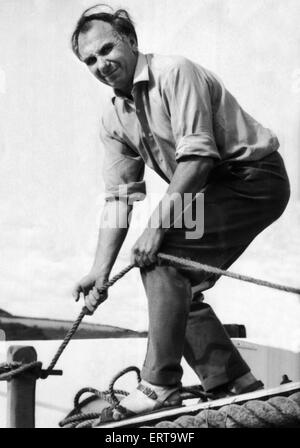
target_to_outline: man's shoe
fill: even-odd
[[[116,421],[141,415],[151,414],[151,413],[156,412],[164,408],[170,408],[182,406],[182,400],[179,387],[156,387],[142,381],[133,392],[122,400],[119,405],[104,408],[96,424],[112,421]]]
[[[256,381],[245,387],[238,392],[240,393],[236,393],[231,390],[230,389],[230,383],[228,384],[217,387],[211,391],[207,392],[207,398],[210,400],[215,400],[223,398],[232,397],[252,392],[259,390],[264,389],[264,385],[262,381],[258,380],[256,380]]]

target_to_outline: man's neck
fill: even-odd
[[[132,90],[132,86],[128,89],[115,89],[114,91],[117,97],[118,96],[119,96],[127,98],[130,100],[133,100]]]
[[[131,78],[130,77],[130,82],[125,86],[121,88],[117,89],[115,89],[116,92],[120,92],[120,94],[126,97],[131,100],[133,100],[132,91],[133,87],[134,77],[138,59],[138,55],[137,53],[135,60],[134,66]]]

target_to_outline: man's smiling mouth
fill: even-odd
[[[118,69],[118,67],[117,67],[111,71],[107,74],[103,74],[104,79],[105,78],[108,78],[112,76]]]

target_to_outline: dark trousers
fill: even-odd
[[[209,390],[232,381],[250,371],[249,367],[242,358],[210,306],[203,302],[202,291],[214,286],[218,276],[160,264],[140,271],[148,300],[149,322],[148,348],[141,376],[151,383],[161,385],[173,385],[180,384],[182,375],[181,360],[183,355],[199,377],[205,390]],[[185,228],[172,228],[166,233],[160,251],[166,253],[226,269],[240,256],[255,237],[279,217],[285,209],[289,199],[290,191],[288,178],[281,156],[275,152],[259,161],[227,163],[214,169],[204,190],[204,235],[198,239],[187,239]]]

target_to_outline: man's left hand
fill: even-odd
[[[140,267],[144,267],[149,266],[157,261],[156,255],[162,242],[165,233],[165,229],[157,228],[146,228],[142,234],[138,239],[134,245],[131,252],[131,263],[132,263]]]

